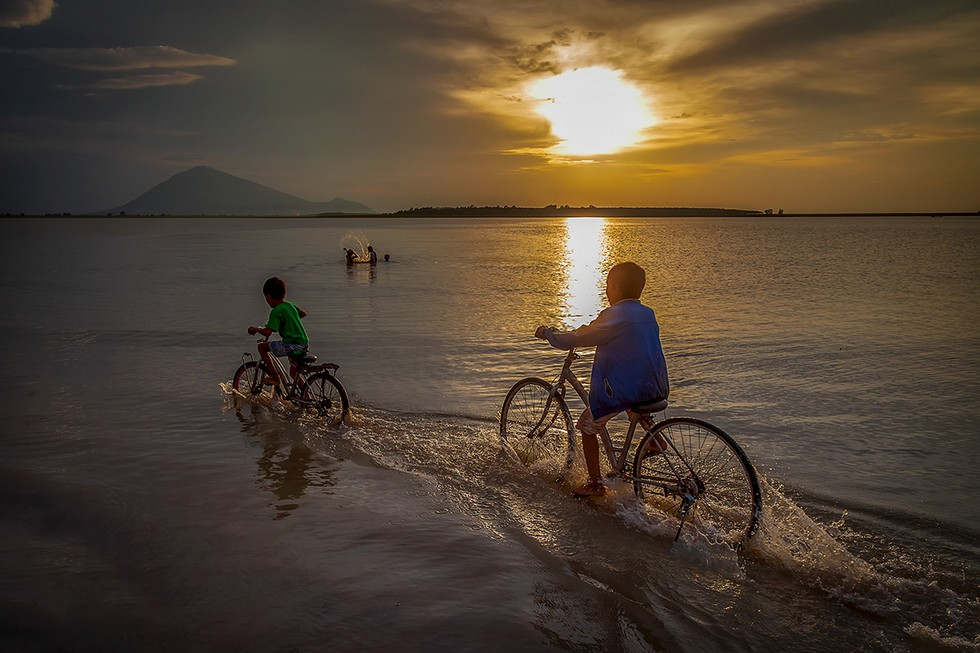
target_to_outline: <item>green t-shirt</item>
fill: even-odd
[[[291,302],[285,301],[272,309],[266,327],[278,332],[283,342],[289,344],[307,345],[309,341],[307,334],[302,324],[298,308]]]

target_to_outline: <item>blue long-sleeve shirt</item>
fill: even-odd
[[[589,404],[594,419],[622,411],[635,404],[666,399],[669,393],[669,386],[666,363],[659,336],[660,332],[654,311],[640,303],[639,299],[624,299],[602,311],[593,322],[566,333],[555,333],[549,328],[542,333],[553,347],[566,350],[573,348],[596,346],[590,383]]]

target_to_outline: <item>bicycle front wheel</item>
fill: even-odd
[[[340,425],[350,409],[350,403],[346,390],[337,378],[326,372],[319,372],[308,377],[304,382],[302,398],[310,404],[311,408],[317,416],[325,418],[331,425]]]
[[[678,529],[691,527],[711,540],[721,539],[737,550],[750,539],[758,527],[762,512],[761,492],[755,471],[744,452],[731,436],[715,426],[694,418],[671,418],[655,425],[641,441],[634,459],[634,490],[647,507],[665,513],[676,521]],[[666,452],[660,453],[661,445],[666,444]]]
[[[539,378],[526,378],[514,385],[508,393],[502,406],[500,420],[500,436],[514,451],[522,463],[529,467],[540,463],[553,462],[559,465],[562,473],[571,466],[574,443],[574,434],[571,416],[565,400],[555,392],[554,386]]]
[[[232,385],[233,389],[243,395],[253,397],[258,397],[262,395],[271,396],[274,386],[263,384],[267,374],[257,361],[248,361],[239,367],[234,376]]]

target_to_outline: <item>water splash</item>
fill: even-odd
[[[223,412],[236,410],[245,405],[267,409],[273,414],[311,427],[313,431],[325,430],[334,434],[343,433],[359,424],[358,414],[353,407],[348,410],[342,422],[334,421],[328,422],[323,418],[269,391],[256,395],[243,393],[234,389],[232,381],[218,383],[224,398]]]
[[[852,552],[847,546],[846,512],[830,524],[824,525],[814,520],[780,488],[761,479],[764,514],[759,530],[737,555],[728,545],[710,541],[694,531],[685,531],[671,549],[673,555],[734,581],[754,576],[753,566],[783,573],[800,585],[823,591],[829,596],[860,611],[882,618],[906,619],[905,615],[917,605],[938,606],[927,614],[916,614],[917,620],[906,622],[905,633],[918,640],[938,644],[940,650],[977,650],[980,638],[973,640],[968,616],[976,606],[967,592],[941,586],[927,570],[909,568],[900,574],[894,567],[901,564],[902,555],[896,552],[884,563],[878,564]],[[595,507],[612,512],[627,526],[661,540],[674,538],[675,527],[670,521],[645,508],[643,502],[636,500],[627,484],[611,479],[606,497],[592,502]]]
[[[748,558],[772,568],[783,570],[805,585],[822,589],[857,607],[882,616],[896,611],[894,596],[882,585],[882,578],[871,564],[852,554],[836,539],[846,514],[828,527],[819,524],[806,514],[803,509],[784,494],[780,488],[770,484],[763,479],[760,484],[763,492],[764,515],[760,528],[744,550]]]
[[[342,248],[354,251],[358,258],[363,260],[368,258],[368,254],[367,248],[371,243],[363,232],[355,230],[347,233],[339,239],[339,244]]]
[[[671,520],[646,509],[634,496],[631,484],[607,478],[607,496],[587,501],[589,507],[618,519],[625,527],[600,536],[594,529],[583,529],[582,505],[567,499],[570,489],[584,480],[586,473],[577,456],[575,466],[558,480],[558,465],[528,470],[501,444],[497,425],[440,414],[402,414],[362,406],[360,418],[344,432],[323,430],[314,422],[303,423],[305,445],[318,454],[333,458],[354,457],[373,466],[399,470],[415,479],[455,514],[493,538],[510,539],[517,531],[563,560],[582,559],[587,567],[595,560],[583,554],[595,540],[616,542],[622,532],[635,531],[651,537],[655,546],[669,546],[670,555],[686,568],[708,571],[711,577],[739,587],[761,579],[768,583],[783,575],[791,585],[810,588],[885,625],[889,646],[902,645],[897,650],[975,651],[980,643],[973,618],[978,607],[968,568],[958,583],[940,560],[924,559],[921,551],[904,551],[894,542],[867,541],[874,533],[845,512],[814,518],[783,488],[761,478],[765,516],[758,532],[740,552],[686,530],[678,541],[670,545],[677,529]],[[260,402],[239,396],[223,384],[229,405]],[[290,419],[279,410],[267,411],[272,419]]]
[[[847,605],[880,618],[891,618],[906,622],[903,631],[920,645],[927,644],[936,650],[973,651],[980,649],[980,641],[973,618],[978,605],[967,581],[957,584],[951,580],[949,573],[937,574],[930,563],[923,561],[922,553],[912,553],[886,541],[880,541],[862,528],[850,529],[846,510],[832,523],[821,526],[779,488],[761,479],[765,514],[761,527],[742,552],[746,559],[788,573],[796,582],[820,590]],[[859,554],[852,553],[855,538],[862,540]]]
[[[235,389],[234,389],[232,381],[226,382],[218,382],[224,397],[223,413],[235,409],[245,404],[259,405],[274,412],[283,414],[287,412],[287,406],[272,392],[264,392],[258,395],[245,394]]]
[[[966,652],[980,650],[980,635],[972,641],[964,636],[953,635],[946,635],[938,630],[929,627],[918,622],[914,622],[904,631],[919,644],[930,647],[930,650]]]

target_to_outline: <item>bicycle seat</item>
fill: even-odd
[[[666,409],[668,405],[668,401],[665,399],[657,401],[634,404],[631,408],[632,411],[639,414],[647,414],[660,412]]]
[[[317,361],[317,356],[307,351],[303,353],[303,355],[295,358],[297,363],[303,366],[309,366],[313,364]]]

